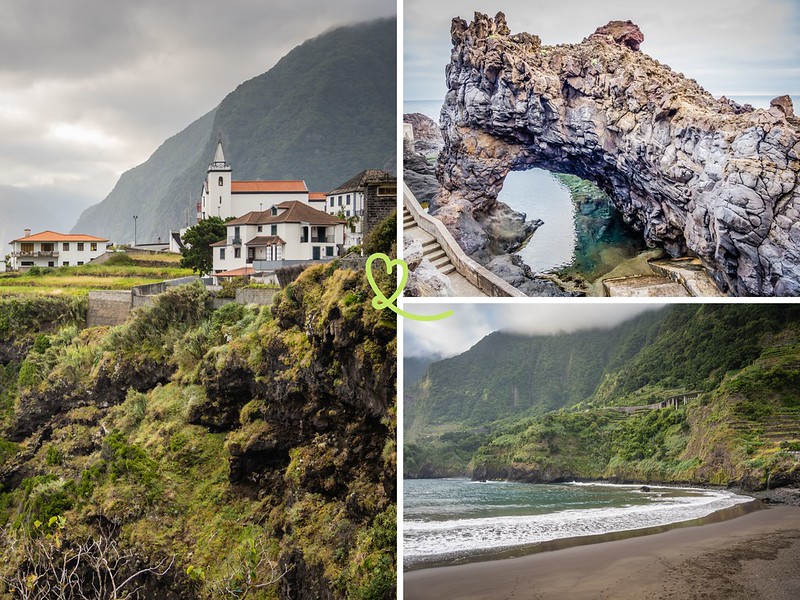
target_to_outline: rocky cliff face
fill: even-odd
[[[85,304],[64,300],[0,301],[0,581],[15,572],[28,576],[31,567],[10,551],[4,534],[19,535],[30,522],[64,516],[68,524],[66,549],[108,521],[123,547],[141,551],[143,563],[173,556],[175,566],[146,596],[162,598],[220,598],[219,586],[231,582],[240,586],[238,595],[289,599],[392,598],[395,594],[396,469],[395,434],[396,320],[392,312],[374,310],[369,302],[370,288],[363,272],[327,265],[311,268],[282,290],[271,307],[231,305],[212,311],[209,294],[199,286],[181,286],[158,296],[152,305],[135,310],[123,326],[79,329],[75,323],[85,316]],[[242,566],[262,585],[280,574],[280,580],[257,595],[241,581]],[[380,273],[376,279],[386,292],[395,281]],[[205,575],[190,577],[191,566]]]
[[[539,37],[527,33],[511,34],[502,12],[493,19],[477,12],[472,24],[456,17],[452,23],[453,51],[446,71],[448,90],[441,118],[445,143],[436,173],[443,188],[431,209],[453,232],[470,231],[470,236],[458,236],[468,253],[481,256],[491,241],[484,224],[500,209],[497,196],[509,171],[537,167],[573,174],[595,182],[612,197],[615,205],[651,246],[662,246],[672,255],[697,255],[723,290],[739,295],[800,295],[800,186],[800,120],[794,117],[789,97],[777,98],[769,110],[757,110],[709,95],[700,85],[637,50],[645,37],[632,22],[611,22],[577,45],[542,46]]]
[[[420,113],[403,114],[403,122],[412,125],[413,139],[404,139],[403,159],[404,181],[420,202],[429,202],[437,195],[440,187],[436,178],[436,158],[442,148],[443,144],[441,132],[432,119]]]

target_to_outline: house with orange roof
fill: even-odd
[[[26,270],[34,266],[45,267],[78,266],[88,263],[106,252],[110,243],[108,239],[85,234],[64,234],[48,230],[31,235],[31,229],[25,229],[23,237],[8,242],[12,245],[10,265],[11,270]]]
[[[339,255],[344,243],[345,222],[325,212],[316,209],[301,201],[283,201],[263,211],[252,211],[228,222],[226,239],[211,245],[213,256],[213,271],[216,277],[226,277],[232,272],[237,275],[251,274],[243,269],[252,268],[254,273],[270,273],[282,266],[304,262],[329,260]]]

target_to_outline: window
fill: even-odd
[[[346,197],[346,204],[349,205],[350,205],[351,201],[351,197],[349,193]]]
[[[21,264],[21,266],[26,267],[34,266],[34,262],[32,261],[22,261]]]
[[[52,267],[51,268],[55,266],[55,262],[53,261],[48,261],[48,267]]]
[[[347,210],[345,214],[347,217],[351,216],[351,211],[349,210]]]
[[[220,248],[220,260],[225,260],[225,255],[226,249],[224,248]]]
[[[271,211],[271,215],[273,215],[274,216],[278,214],[278,210],[276,206],[272,206]]]
[[[377,196],[397,196],[397,189],[396,185],[394,186],[390,186],[379,186],[377,190]]]
[[[29,242],[25,243],[21,243],[21,252],[24,253],[32,253],[34,250],[34,244]]]
[[[303,243],[307,243],[308,241],[308,227],[304,226],[305,227],[301,227],[301,237],[300,242]]]
[[[77,245],[77,251],[84,251],[84,243],[80,242],[78,242]],[[81,264],[83,263],[78,263]]]
[[[78,261],[77,264],[77,266],[81,266],[85,263],[82,261]]]
[[[219,176],[218,181],[218,186],[223,186],[224,182],[223,177],[221,176]]]
[[[338,206],[342,206],[342,196],[339,196],[338,199]]]
[[[263,231],[263,226],[259,225],[257,227],[257,232],[259,232],[259,233]]]
[[[98,250],[98,245],[96,242],[92,242],[91,244],[90,242],[90,251],[94,252]]]
[[[277,225],[271,225],[270,232],[270,234],[274,236],[277,235]]]
[[[333,207],[334,205],[334,199],[335,198],[331,197],[329,203],[330,207]]]
[[[69,266],[69,261],[62,261],[62,266]]]
[[[69,251],[69,243],[65,242],[62,245],[62,251]]]
[[[43,242],[41,245],[41,248],[43,252],[53,252],[54,250],[54,243]]]
[[[241,247],[238,247],[234,248],[234,258],[240,258],[241,256]]]

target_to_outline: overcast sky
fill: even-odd
[[[436,0],[406,0],[404,4],[404,98],[408,100],[441,99],[444,95],[444,68],[450,57],[450,22],[455,15],[470,21],[475,10],[495,16],[498,10],[505,12],[512,34],[524,31],[539,35],[544,44],[577,43],[610,20],[631,20],[638,24],[644,35],[642,51],[694,79],[715,95],[800,94],[800,0],[671,0],[667,2],[636,0],[516,0],[491,1]]]
[[[446,357],[462,353],[493,331],[505,331],[518,334],[550,334],[595,328],[611,328],[647,310],[657,310],[664,305],[652,303],[643,304],[625,303],[620,304],[594,303],[581,299],[577,302],[511,304],[507,303],[479,304],[473,303],[463,304],[459,303],[447,304],[405,303],[404,309],[412,313],[427,315],[440,313],[452,308],[454,315],[438,321],[424,322],[403,318],[403,356],[423,356],[439,354]]]
[[[0,0],[0,57],[0,159],[4,167],[4,184],[24,187],[42,197],[69,194],[98,202],[110,191],[120,174],[146,160],[159,144],[216,106],[237,85],[266,71],[295,46],[335,26],[397,14],[395,0],[294,0],[282,3],[276,0]]]

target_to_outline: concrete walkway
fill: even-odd
[[[420,228],[404,204],[403,211],[403,235],[405,239],[416,240],[422,244],[424,258],[428,259],[438,271],[448,278],[456,296],[463,297],[483,297],[487,295],[458,273],[442,247],[434,236]]]

